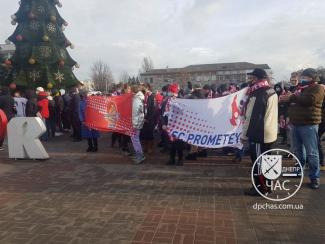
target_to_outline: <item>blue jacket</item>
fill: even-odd
[[[87,139],[94,138],[98,138],[100,135],[99,131],[92,129],[84,125],[83,122],[85,122],[85,111],[87,106],[87,102],[86,99],[84,99],[80,101],[80,104],[79,117],[82,124],[82,137]]]

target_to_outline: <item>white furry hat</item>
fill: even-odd
[[[36,90],[36,94],[39,94],[40,92],[44,92],[44,88],[42,87],[37,87]]]

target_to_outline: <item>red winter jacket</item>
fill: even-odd
[[[39,100],[37,104],[39,108],[41,114],[43,118],[48,119],[49,117],[49,102],[47,98],[45,97],[47,96],[41,96],[44,95],[40,93],[39,96]]]

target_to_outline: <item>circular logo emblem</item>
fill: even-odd
[[[112,101],[109,101],[108,105],[107,106],[107,113],[105,117],[108,123],[108,128],[111,129],[115,129],[116,127],[117,122],[119,118],[119,116],[116,104]]]
[[[289,151],[282,149],[274,149],[267,151],[258,157],[253,166],[251,174],[252,181],[253,185],[259,194],[266,199],[273,201],[284,201],[294,196],[299,190],[302,184],[303,180],[303,168],[300,162],[296,156]]]

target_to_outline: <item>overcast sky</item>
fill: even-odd
[[[291,71],[310,66],[325,66],[325,0],[271,0],[267,1],[259,0],[81,0],[61,0],[63,7],[59,10],[62,17],[68,21],[69,25],[64,33],[77,48],[69,51],[73,58],[81,64],[81,68],[75,72],[79,79],[88,79],[90,75],[90,67],[93,62],[100,59],[109,64],[117,80],[123,70],[132,75],[137,74],[142,58],[149,55],[154,63],[155,68],[176,67],[182,67],[192,64],[245,61],[256,63],[266,63],[270,65],[277,80],[289,77]],[[10,16],[18,10],[18,0],[1,0],[0,17],[0,42],[3,42],[13,32],[15,27],[10,24]]]

